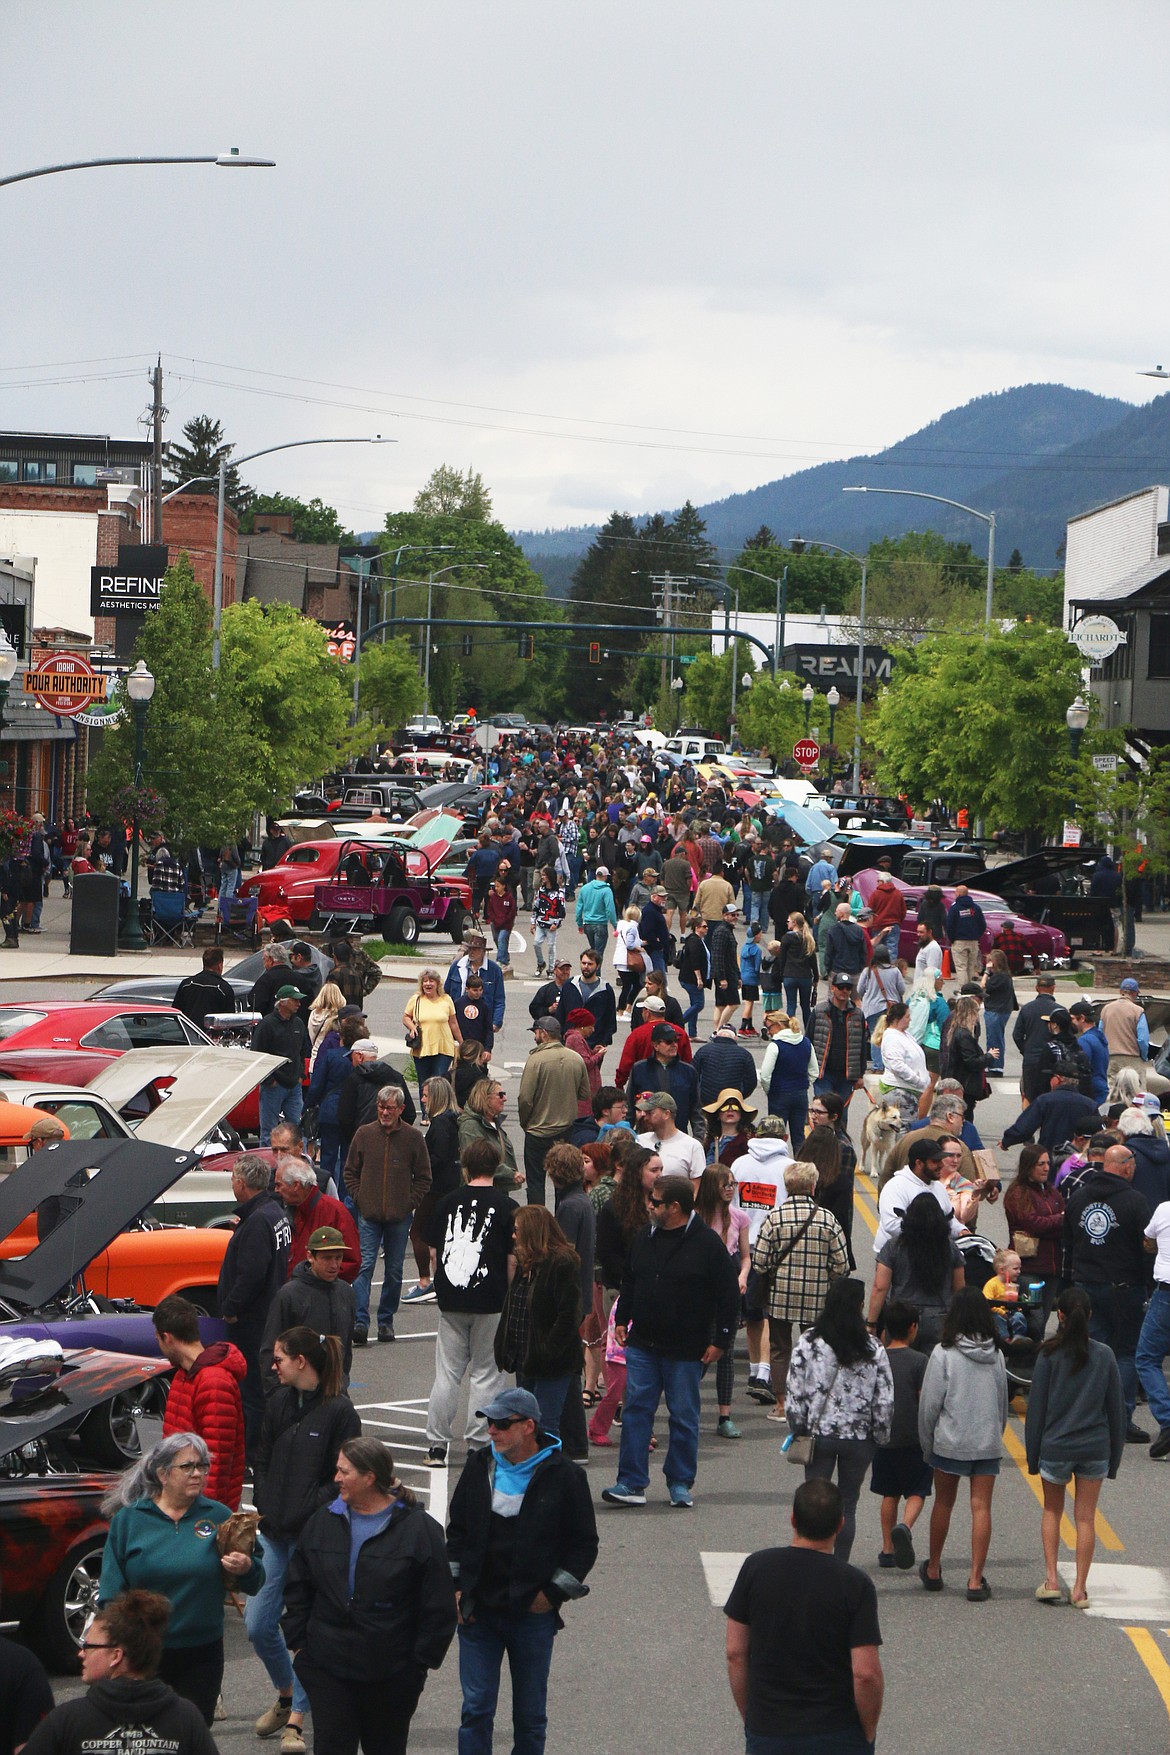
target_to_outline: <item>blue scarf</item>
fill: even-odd
[[[492,1501],[492,1511],[505,1518],[518,1516],[524,1495],[538,1465],[561,1448],[559,1438],[550,1438],[544,1447],[525,1460],[513,1464],[501,1455],[493,1444],[492,1449],[494,1467]]]

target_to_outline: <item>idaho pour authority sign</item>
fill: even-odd
[[[57,653],[43,658],[25,676],[24,691],[35,696],[38,701],[51,712],[62,717],[74,717],[96,702],[106,700],[107,680],[81,654]]]

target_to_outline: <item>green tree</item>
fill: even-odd
[[[878,780],[884,791],[906,791],[919,805],[939,796],[952,806],[966,806],[993,827],[1051,830],[1059,824],[1068,806],[1072,777],[1064,713],[1080,685],[1080,656],[1061,632],[1038,623],[1020,623],[1005,633],[994,625],[986,635],[963,632],[934,634],[898,654],[892,682],[882,695],[873,718],[872,740],[878,754]]]
[[[764,546],[752,538],[726,573],[733,590],[739,586],[741,610],[758,612],[775,611],[776,587],[786,565],[788,569],[787,606],[789,613],[817,614],[822,606],[831,614],[841,613],[858,580],[858,568],[848,558],[809,548],[799,556],[777,544]]]
[[[769,526],[763,524],[744,544],[745,550],[756,551],[765,551],[780,546],[778,539]]]
[[[1064,578],[1060,572],[1054,575],[1039,574],[1025,568],[1013,568],[1010,564],[1006,574],[997,569],[994,593],[994,610],[997,617],[1036,620],[1056,628],[1063,627]]]
[[[705,653],[681,671],[685,682],[683,706],[688,721],[709,730],[715,736],[726,737],[730,726],[733,666],[737,669],[739,678],[748,675],[756,685],[750,646],[741,640],[736,642],[734,652],[729,650],[718,655]],[[737,688],[737,715],[742,721],[742,710],[749,697],[749,690],[742,689],[742,682]]]
[[[257,515],[266,513],[292,515],[292,535],[298,542],[328,544],[352,544],[355,540],[353,534],[344,528],[335,509],[315,497],[307,503],[296,497],[277,493],[252,497],[238,525],[242,534],[253,534]]]
[[[262,605],[252,601],[230,606],[223,612],[221,676],[238,704],[248,728],[252,751],[251,778],[264,811],[284,810],[297,787],[333,768],[348,727],[349,706],[345,668],[327,652],[325,630],[287,604]]]
[[[229,677],[211,669],[211,608],[185,554],[168,571],[157,609],[148,615],[134,648],[134,660],[142,658],[156,679],[155,693],[147,711],[143,780],[166,798],[166,832],[178,846],[216,845],[241,833],[263,797],[257,782],[257,753],[247,716]],[[105,732],[100,752],[89,767],[88,784],[90,802],[100,812],[133,775],[135,735],[133,716],[128,709],[119,723]]]
[[[182,430],[186,443],[172,442],[165,446],[165,484],[169,489],[199,478],[217,476],[221,462],[229,458],[236,447],[225,440],[222,423],[208,416],[195,416],[185,424]],[[241,483],[236,466],[230,465],[225,472],[226,499],[237,512],[243,512],[251,501],[252,490]]]
[[[415,513],[428,517],[454,516],[485,524],[491,521],[492,500],[480,474],[468,468],[465,474],[449,466],[443,465],[438,467],[415,497],[413,508]]]
[[[372,643],[363,647],[360,663],[360,696],[364,719],[369,723],[363,741],[372,742],[379,730],[387,734],[401,729],[409,718],[422,708],[424,691],[416,654],[405,638],[393,638],[383,644]]]
[[[804,713],[801,691],[804,685],[803,679],[783,672],[775,679],[763,672],[757,672],[750,690],[741,692],[739,700],[739,725],[741,738],[746,747],[767,754],[778,768],[787,766],[785,771],[793,772],[792,749],[804,735]]]

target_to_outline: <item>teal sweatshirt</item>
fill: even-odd
[[[199,1646],[222,1637],[227,1576],[222,1570],[216,1542],[217,1527],[233,1514],[224,1504],[200,1495],[177,1524],[149,1497],[117,1511],[112,1519],[103,1558],[99,1592],[99,1604],[105,1605],[127,1588],[139,1588],[157,1591],[171,1600],[172,1610],[164,1641],[165,1649]],[[255,1596],[264,1581],[261,1541],[257,1540],[251,1571],[231,1580],[231,1587]]]

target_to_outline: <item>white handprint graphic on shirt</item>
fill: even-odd
[[[465,1289],[485,1277],[487,1270],[482,1260],[484,1240],[495,1214],[489,1208],[477,1230],[475,1212],[452,1212],[448,1220],[443,1247],[443,1266],[446,1277],[451,1286]]]

